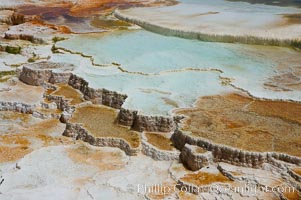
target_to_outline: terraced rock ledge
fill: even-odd
[[[126,154],[131,156],[136,155],[140,152],[141,147],[140,136],[137,132],[131,130],[127,127],[123,127],[119,125],[115,125],[114,122],[117,116],[117,111],[113,109],[107,107],[95,105],[85,105],[77,107],[70,120],[67,122],[66,129],[63,134],[65,136],[72,137],[87,142],[92,145],[97,146],[102,146],[117,147],[123,150]]]
[[[191,169],[197,170],[207,165],[211,158],[210,154],[215,162],[227,162],[235,165],[256,168],[261,168],[264,163],[271,163],[277,166],[282,161],[301,166],[301,161],[300,157],[284,153],[274,152],[269,152],[251,151],[220,144],[201,137],[197,137],[185,130],[182,121],[180,127],[176,128],[176,124],[184,117],[178,115],[168,118],[157,116],[140,116],[137,111],[133,111],[122,108],[122,105],[127,97],[126,95],[104,89],[98,89],[90,88],[88,82],[72,73],[72,66],[68,65],[53,63],[42,62],[23,66],[19,79],[30,85],[46,85],[53,82],[61,88],[55,92],[46,92],[45,98],[57,104],[58,109],[62,110],[61,121],[67,123],[64,135],[82,140],[96,146],[105,146],[118,147],[123,150],[129,155],[135,155],[142,150],[145,154],[150,156],[157,160],[179,160],[179,151],[167,151],[156,146],[147,141],[152,138],[147,138],[147,131],[174,132],[171,138],[174,146],[182,152],[181,160]],[[194,153],[194,145],[208,152],[208,156],[202,156],[203,152]],[[90,101],[92,105],[87,102],[78,101],[76,105],[72,105],[72,96],[86,101]],[[70,93],[69,88],[78,91],[79,96]],[[118,128],[114,127],[108,124],[114,124],[116,120],[119,122]],[[92,110],[97,110],[98,115],[93,116]],[[142,134],[142,142],[138,132],[134,131],[146,132]],[[108,108],[102,107],[102,105],[109,106],[112,110]],[[205,120],[206,118],[200,116],[200,120]],[[186,114],[180,111],[176,114]],[[294,123],[299,123],[298,117]],[[138,135],[132,138],[131,134]],[[291,118],[286,114],[287,120]],[[119,112],[113,109],[121,109]],[[110,119],[103,116],[111,116]],[[114,134],[109,132],[113,129]],[[183,120],[189,121],[187,117]],[[206,111],[201,112],[206,114]]]
[[[73,64],[48,62],[37,62],[44,59],[35,59],[17,64],[17,70],[12,70],[11,65],[5,65],[4,71],[0,76],[0,199],[19,199],[39,197],[56,196],[65,199],[100,199],[104,197],[115,199],[227,199],[234,200],[253,199],[266,199],[299,200],[301,196],[301,148],[300,144],[301,122],[301,102],[293,102],[254,98],[245,91],[241,91],[233,86],[235,94],[222,94],[215,96],[202,97],[190,107],[173,110],[170,116],[151,116],[143,115],[137,110],[126,109],[124,104],[128,95],[103,88],[93,88],[89,82],[75,73],[79,68]],[[34,43],[56,43],[52,37],[60,31],[53,26],[36,25],[32,31],[27,29],[30,21],[11,10],[8,18],[2,18],[0,9],[0,21],[15,25],[3,33],[6,38],[28,40]],[[163,194],[157,191],[145,193],[137,190],[137,184],[151,190],[155,187],[167,186],[174,190]],[[219,36],[191,35],[195,38],[209,41],[218,39],[234,42],[237,38],[223,38]],[[237,191],[231,187],[245,188],[247,185],[258,189],[256,196],[242,191]],[[285,185],[293,191],[264,192],[261,188],[276,188]],[[21,50],[18,45],[6,43],[0,49],[5,52],[8,47],[13,52]],[[48,8],[28,6],[32,9],[47,13],[48,9],[60,11],[59,7]],[[229,191],[201,191],[214,186],[229,188]],[[168,34],[190,38],[190,33],[166,32]],[[257,42],[257,38],[239,38],[247,43]],[[230,79],[219,77],[226,85],[231,84]],[[294,84],[288,83],[288,87],[297,87],[299,82],[294,79]],[[281,42],[274,45],[294,45],[287,41]],[[76,4],[77,14],[86,14]],[[40,50],[38,44],[32,44],[35,50]],[[127,71],[119,67],[123,73],[140,73]],[[199,69],[186,68],[190,71],[199,71]],[[30,50],[22,47],[22,53]],[[297,68],[293,74],[298,78]],[[5,59],[15,59],[4,55]],[[46,59],[63,60],[52,57]],[[153,1],[155,6],[161,2]],[[164,31],[158,26],[158,31]],[[180,104],[173,107],[181,107]],[[279,81],[280,87],[283,82]]]
[[[82,140],[96,146],[104,146],[117,147],[125,151],[129,155],[136,155],[141,149],[140,135],[134,130],[144,131],[142,130],[157,131],[170,131],[174,128],[175,124],[172,118],[166,118],[158,116],[147,116],[137,115],[137,111],[131,111],[127,110],[128,113],[135,113],[134,118],[123,112],[122,105],[127,97],[126,95],[104,89],[98,89],[90,88],[88,82],[72,73],[74,66],[67,64],[44,62],[24,65],[19,76],[20,80],[29,85],[46,87],[47,89],[44,95],[45,99],[49,102],[55,102],[57,108],[63,112],[58,116],[56,115],[46,116],[46,114],[34,111],[35,116],[42,118],[52,117],[53,118],[60,118],[61,122],[66,123],[66,128],[63,134],[65,136],[71,137]],[[168,152],[164,152],[160,155],[165,160],[178,159],[179,152],[172,153]],[[127,121],[132,121],[132,124],[125,124],[121,122],[120,125],[114,123],[116,120],[120,121],[121,119]],[[93,120],[91,120],[91,116],[94,112],[95,114]],[[155,148],[151,148],[152,151],[160,151]],[[44,107],[49,107],[49,104],[45,103]],[[115,109],[121,109],[120,113]],[[151,157],[156,158],[156,154]]]
[[[142,141],[141,139],[142,147],[142,151],[144,154],[149,156],[155,160],[167,160],[165,161],[174,160],[179,160],[179,156],[180,152],[172,146],[172,143],[170,139],[167,135],[166,133],[148,133],[144,132],[143,134],[142,132]]]
[[[139,15],[136,16],[137,12],[130,10],[120,10],[116,9],[114,12],[115,17],[121,20],[138,25],[147,30],[164,35],[168,36],[172,36],[184,38],[189,39],[195,39],[203,41],[212,42],[237,43],[259,45],[283,46],[288,47],[292,47],[301,48],[301,37],[295,37],[287,38],[285,34],[272,33],[261,36],[260,34],[244,33],[235,32],[231,33],[222,33],[206,31],[201,29],[202,24],[193,28],[185,28],[185,25],[183,26],[174,21],[173,23],[167,20],[162,22],[156,22],[155,20],[151,20],[150,13],[142,15],[140,14],[145,12],[141,10]],[[281,32],[288,32],[286,29]],[[173,24],[177,24],[177,26],[173,26]]]
[[[142,131],[153,131],[168,132],[174,130],[175,126],[174,120],[172,117],[154,116],[147,116],[138,114],[137,115],[138,111],[123,109],[122,105],[127,97],[127,95],[104,89],[97,89],[89,87],[89,83],[82,78],[77,76],[72,73],[72,66],[64,64],[44,62],[37,63],[24,65],[22,71],[20,75],[20,80],[30,85],[42,85],[45,83],[57,84],[60,83],[68,83],[68,85],[81,92],[85,100],[90,101],[94,104],[98,104],[108,106],[116,109],[120,109],[118,120],[121,125],[130,126],[133,130]]]

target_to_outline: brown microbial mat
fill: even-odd
[[[181,179],[181,180],[187,183],[189,183],[193,184],[197,186],[209,185],[215,183],[227,183],[232,181],[225,176],[220,173],[215,173],[201,172],[197,172],[199,173],[187,174]]]
[[[147,139],[147,142],[158,148],[162,150],[172,151],[174,148],[170,139],[167,137],[159,133],[146,132],[145,135]]]
[[[70,144],[71,140],[60,135],[64,129],[64,125],[59,122],[59,120],[53,119],[48,119],[44,120],[35,118],[30,114],[24,114],[16,112],[6,111],[0,111],[0,162],[8,162],[17,160],[21,158],[30,153],[37,148],[54,145],[61,144]]]
[[[188,117],[184,120],[182,130],[191,131],[191,134],[196,137],[200,137],[211,141],[215,143],[226,145],[245,150],[260,152],[280,152],[301,157],[301,103],[277,101],[268,101],[258,100],[238,94],[230,94],[223,96],[210,96],[199,99],[195,108],[187,109],[180,109],[175,112],[178,114],[182,114]]]
[[[140,137],[138,133],[134,131],[132,131],[125,127],[123,127],[115,123],[118,114],[116,110],[108,107],[95,105],[89,105],[77,108],[72,117],[69,123],[79,123],[83,124],[83,128],[84,128],[96,137],[110,137],[121,138],[127,141],[134,148],[139,146],[140,142]]]
[[[293,169],[294,172],[300,176],[301,176],[301,167],[299,168],[297,168]]]
[[[83,102],[82,94],[77,90],[66,84],[60,84],[57,86],[59,86],[57,90],[50,94],[53,94],[51,95],[61,96],[65,97],[67,99],[71,99],[70,105],[75,105]]]
[[[82,144],[83,145],[79,145],[75,148],[70,148],[68,151],[68,155],[73,161],[77,163],[91,165],[96,167],[100,169],[101,170],[116,170],[120,169],[124,167],[126,163],[124,158],[125,156],[123,152],[117,149],[105,149],[107,148],[96,149],[92,147],[86,146]]]

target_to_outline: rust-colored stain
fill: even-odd
[[[147,139],[147,142],[158,148],[163,150],[172,151],[174,148],[170,139],[163,135],[159,133],[156,133],[146,132],[145,135]]]
[[[121,138],[127,141],[133,147],[138,147],[140,143],[140,136],[137,132],[129,130],[129,128],[118,125],[115,121],[117,117],[117,111],[111,108],[103,106],[95,105],[90,105],[77,108],[70,120],[71,123],[82,123],[84,128],[85,128],[92,134],[97,137],[112,137]]]
[[[187,115],[187,119],[183,123],[183,129],[192,132],[192,135],[208,139],[216,143],[222,144],[250,151],[267,152],[273,151],[285,153],[297,156],[301,156],[301,103],[278,101],[269,101],[254,99],[250,97],[239,94],[229,94],[222,96],[211,96],[200,98],[195,108],[185,109],[178,109],[175,113]]]

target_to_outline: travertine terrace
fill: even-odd
[[[301,30],[299,25],[299,21],[294,20],[294,14],[298,16],[298,9],[272,9],[265,12],[259,12],[262,8],[261,5],[248,5],[243,15],[241,10],[226,4],[222,1],[197,3],[183,1],[185,3],[169,7],[157,7],[149,9],[141,8],[134,8],[123,11],[119,10],[115,11],[115,16],[119,19],[139,25],[148,30],[162,34],[187,38],[190,39],[198,39],[206,41],[231,42],[237,42],[251,44],[260,44],[286,46],[300,46],[300,36]],[[283,12],[289,12],[284,15]],[[238,18],[240,20],[233,20]]]
[[[92,1],[88,0],[46,1],[0,0],[0,200],[13,199],[59,199],[64,200],[117,199],[216,199],[243,200],[254,199],[301,200],[301,75],[299,2],[284,1],[280,3],[261,1],[256,4],[252,1],[216,0],[199,2],[194,0],[180,1],[167,0],[161,1],[146,0],[142,1]]]

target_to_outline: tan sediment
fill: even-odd
[[[25,146],[12,147],[2,146],[0,148],[0,163],[7,162],[15,161],[23,157],[32,151],[33,150]]]
[[[296,156],[301,156],[301,137],[299,133],[301,132],[301,104],[292,102],[270,101],[264,101],[255,99],[237,94],[230,94],[223,96],[210,96],[201,98],[196,104],[196,108],[186,109],[180,109],[175,113],[187,115],[187,119],[184,121],[182,129],[186,131],[191,131],[193,137],[201,137],[209,140],[215,143],[229,146],[249,151],[264,152],[278,152],[285,153]]]
[[[29,122],[31,115],[29,114],[23,114],[15,112],[4,112],[8,115],[5,115],[5,120],[11,120],[19,125],[17,126],[13,126],[13,128],[9,129],[7,133],[0,133],[0,162],[7,162],[14,161],[18,160],[22,158],[26,155],[32,152],[36,147],[32,146],[32,145],[36,145],[39,147],[62,144],[72,144],[72,139],[61,136],[52,136],[49,134],[55,133],[59,133],[63,131],[63,128],[58,120],[50,119],[52,120],[46,120],[35,122]],[[36,141],[35,144],[32,144],[32,141]],[[1,130],[3,125],[0,125]]]
[[[26,147],[27,147],[32,143],[23,135],[14,134],[12,135],[9,134],[5,135],[1,135],[0,138],[0,143],[3,145],[18,145]]]
[[[116,151],[112,152],[108,152],[104,151],[101,149],[93,149],[86,146],[82,144],[76,148],[72,148],[68,150],[68,155],[73,161],[77,163],[91,165],[96,167],[100,169],[101,170],[116,170],[120,169],[124,167],[126,163],[122,161],[123,157],[123,155],[121,151],[116,152]]]
[[[132,25],[128,23],[120,20],[115,20],[109,19],[102,17],[95,17],[90,21],[92,22],[90,22],[92,26],[99,28],[108,29],[124,27],[128,27]]]
[[[197,195],[190,193],[188,193],[184,191],[179,191],[178,194],[179,199],[182,200],[199,200],[199,197]]]
[[[96,105],[90,105],[77,108],[69,122],[72,123],[77,123],[81,124],[84,128],[96,137],[112,137],[121,138],[127,141],[131,146],[135,148],[140,145],[140,137],[138,133],[129,129],[128,127],[123,127],[115,123],[115,119],[116,121],[118,115],[117,110],[108,107]]]
[[[167,94],[168,95],[172,93],[164,91],[163,91],[155,89],[148,89],[140,88],[141,91],[145,93],[152,93]],[[149,74],[144,74],[147,75]],[[131,73],[130,71],[129,73]]]
[[[36,108],[35,111],[46,114],[60,114],[63,112],[61,110],[57,109],[50,109],[40,108]]]
[[[196,153],[203,153],[207,152],[207,150],[200,147],[196,147],[195,150]]]
[[[7,82],[10,78],[14,77],[9,75],[8,76],[4,76],[0,78],[0,83],[2,83]]]
[[[45,93],[47,95],[53,94],[52,93],[56,90],[52,88],[48,88]]]
[[[24,137],[36,139],[41,142],[42,146],[48,146],[62,144],[72,144],[72,139],[61,136],[53,136],[49,135],[52,133],[56,133],[59,134],[63,132],[63,128],[64,128],[60,122],[56,119],[46,119],[48,120],[43,120],[43,121],[33,125],[30,127],[19,132],[24,136]]]
[[[283,17],[285,20],[285,24],[283,25],[290,25],[297,24],[301,24],[301,13],[297,13],[293,14],[284,14]]]
[[[171,151],[174,149],[174,148],[170,139],[166,137],[159,133],[146,132],[145,135],[147,139],[147,142],[158,148],[162,150]]]
[[[278,74],[271,77],[264,83],[265,88],[267,88],[276,91],[293,91],[291,90],[301,91],[301,66],[294,66],[287,68],[284,67],[286,66],[282,66],[279,70]]]
[[[186,182],[186,183],[190,183],[194,185],[199,186],[209,185],[215,183],[227,183],[232,181],[225,176],[220,173],[215,173],[201,172],[197,172],[199,173],[195,173],[187,174],[179,180]]]
[[[67,99],[71,99],[71,100],[70,104],[73,105],[78,104],[83,102],[82,94],[78,91],[76,90],[72,87],[66,84],[59,84],[57,90],[51,93],[50,94],[58,96],[62,96],[66,98]],[[49,93],[51,91],[50,89]]]
[[[293,169],[293,171],[297,174],[301,176],[301,168],[297,168]]]
[[[166,181],[161,184],[160,185],[161,188],[166,188],[164,192],[157,189],[156,191],[153,187],[153,190],[150,190],[150,193],[147,194],[148,199],[157,200],[165,199],[168,198],[168,199],[173,197],[169,197],[176,191],[174,191],[174,187],[176,184],[176,182],[174,181],[170,181],[168,182]]]
[[[16,75],[16,71],[12,70],[14,71],[4,71],[0,72],[0,83],[3,83],[7,81],[11,78]]]
[[[3,91],[0,94],[0,101],[11,102],[17,102],[29,104],[35,104],[43,99],[44,88],[40,87],[33,87],[25,84],[19,81],[15,81],[17,82],[13,84],[8,84],[1,87],[4,88],[9,88],[9,90]],[[29,93],[30,91],[30,95],[28,95]]]
[[[288,190],[283,193],[283,195],[286,199],[291,200],[300,200],[301,198],[301,197],[298,193],[296,188],[295,187],[293,191],[293,188],[292,191],[290,191]]]
[[[177,102],[173,100],[166,97],[162,97],[163,101],[164,99],[165,104],[173,106],[173,107],[178,108],[179,106]]]
[[[217,14],[220,12],[215,12],[209,11],[211,12],[199,13],[190,15],[190,17],[202,16],[211,15]]]
[[[30,114],[25,114],[16,112],[8,111],[2,111],[1,118],[3,120],[8,120],[7,124],[0,125],[1,130],[6,126],[12,126],[8,131],[1,131],[0,138],[0,144],[6,146],[12,147],[19,146],[30,148],[31,140],[38,140],[42,146],[46,146],[58,144],[62,144],[62,143],[66,144],[71,142],[71,139],[59,135],[64,130],[64,126],[56,119],[48,119],[46,120],[36,119]],[[57,135],[59,136],[52,136],[51,134]]]
[[[252,111],[264,116],[278,117],[286,120],[296,122],[300,124],[301,122],[301,103],[286,102],[274,101],[269,102],[267,101],[256,101],[250,105],[250,111]]]
[[[55,119],[46,119],[48,120],[44,120],[31,126],[27,129],[24,130],[24,133],[34,132],[42,134],[48,134],[48,133],[53,131],[57,129],[58,125],[60,124],[59,120]]]
[[[1,120],[16,120],[20,119],[22,123],[26,124],[28,123],[30,119],[30,115],[22,113],[9,111],[2,111],[0,112],[5,114],[1,114],[0,117]]]

